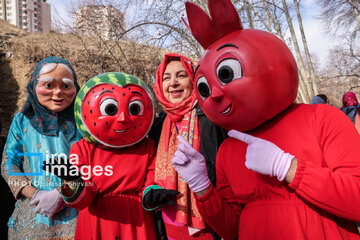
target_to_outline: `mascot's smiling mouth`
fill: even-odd
[[[117,133],[123,133],[127,131],[129,129],[125,129],[123,130],[112,130],[115,131]]]
[[[225,114],[226,114],[230,112],[232,105],[231,103],[230,106],[224,111],[220,113]]]

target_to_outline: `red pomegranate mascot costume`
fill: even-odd
[[[195,88],[199,104],[208,118],[220,127],[230,130],[228,139],[224,141],[217,154],[216,165],[217,187],[212,186],[206,174],[206,168],[203,156],[192,148],[185,140],[179,137],[180,144],[173,160],[174,167],[197,196],[197,205],[206,222],[224,239],[252,239],[360,239],[355,223],[360,220],[360,137],[350,120],[338,109],[325,104],[313,105],[293,103],[297,95],[298,77],[296,63],[288,47],[278,38],[267,32],[251,29],[244,29],[236,11],[230,0],[209,0],[208,5],[211,18],[200,8],[192,3],[186,2],[187,14],[191,31],[194,36],[205,49],[195,73]]]

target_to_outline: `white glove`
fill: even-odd
[[[197,151],[182,137],[178,136],[177,138],[179,142],[178,148],[174,155],[172,162],[175,169],[178,173],[187,183],[190,189],[194,192],[199,192],[205,189],[210,186],[210,181],[208,177],[206,163],[203,155]]]
[[[290,154],[285,152],[274,144],[270,142],[263,139],[252,136],[235,130],[228,131],[229,136],[242,141],[248,144],[246,155],[246,160],[245,164],[247,168],[259,173],[266,175],[275,176],[277,177],[279,181],[283,181],[290,167],[292,159],[295,157]]]
[[[54,215],[56,213],[64,208],[64,203],[62,195],[55,189],[51,191],[41,190],[37,190],[32,197],[29,203],[31,206],[36,205],[35,210],[34,208],[35,213],[39,213],[45,216],[52,218]]]

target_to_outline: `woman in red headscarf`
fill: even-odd
[[[341,109],[352,121],[354,124],[358,132],[360,133],[360,118],[359,113],[360,107],[356,96],[354,92],[346,92],[343,96],[342,100],[343,104],[342,108]]]
[[[175,206],[167,206],[162,209],[167,235],[169,239],[212,239],[211,231],[205,223],[200,214],[197,208],[193,192],[190,190],[186,182],[182,180],[173,167],[171,161],[177,148],[178,143],[177,136],[180,135],[192,144],[194,149],[200,150],[200,139],[199,118],[197,114],[195,94],[193,90],[193,64],[187,57],[172,53],[165,55],[163,62],[158,66],[154,88],[155,94],[167,114],[163,124],[157,150],[157,158],[155,164],[155,182],[160,186],[166,189],[173,189],[180,192],[177,199]]]

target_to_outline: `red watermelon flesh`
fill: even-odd
[[[142,87],[134,84],[128,84],[123,87],[106,83],[97,85],[89,91],[83,100],[82,107],[82,119],[87,128],[94,138],[105,145],[112,146],[125,146],[134,144],[141,140],[148,132],[151,126],[153,109],[150,97]]]

